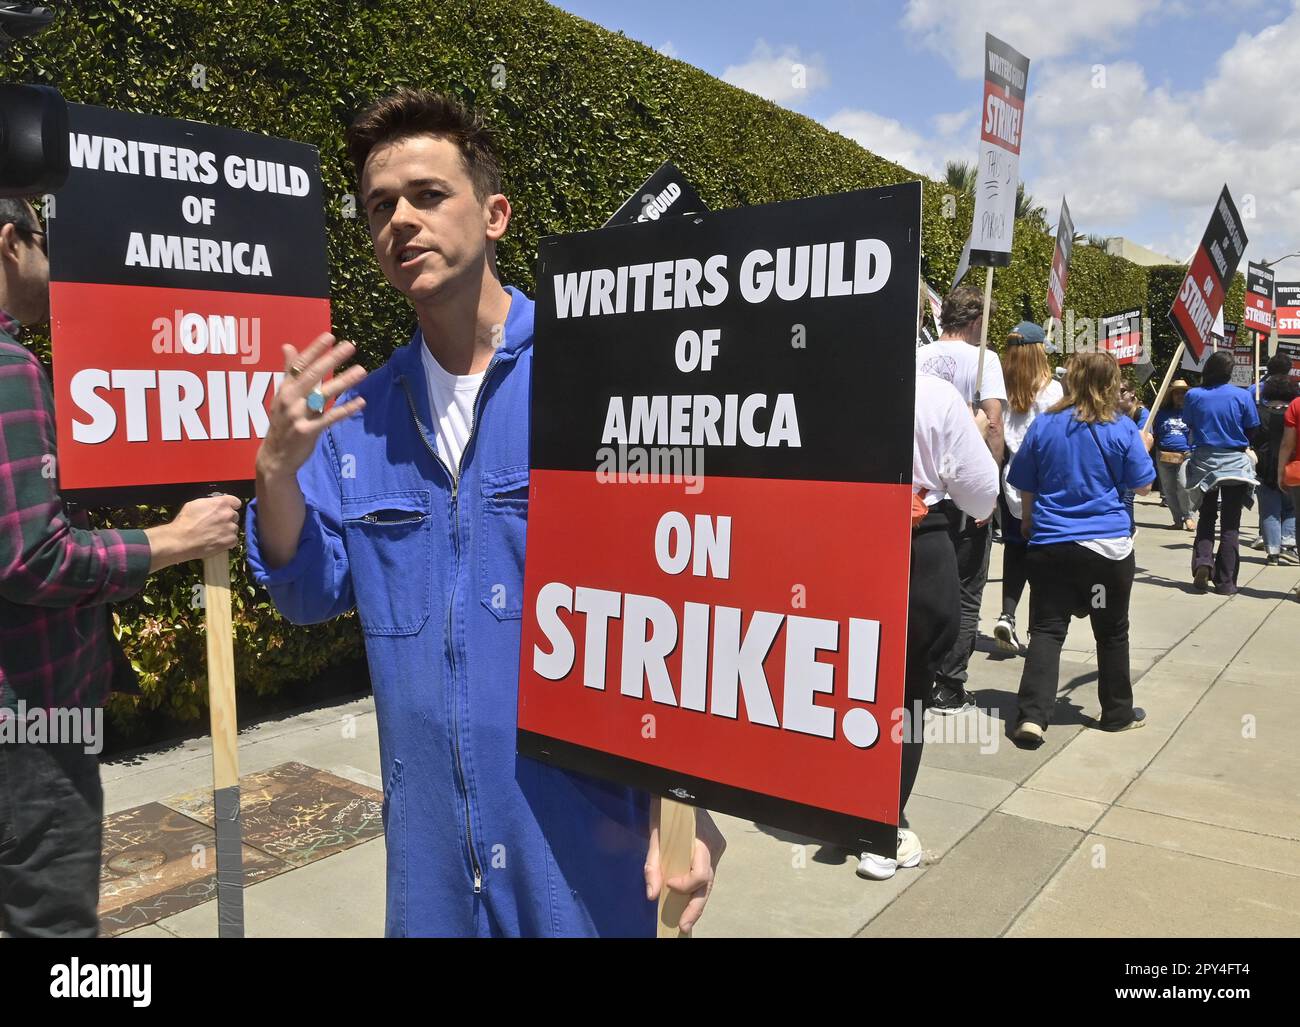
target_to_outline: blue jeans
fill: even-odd
[[[1295,511],[1290,495],[1261,483],[1258,489],[1260,525],[1261,534],[1264,538],[1267,554],[1279,554],[1282,544],[1294,545],[1296,541],[1296,522]]]

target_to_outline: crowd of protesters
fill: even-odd
[[[984,300],[977,289],[957,286],[942,302],[940,339],[918,347],[914,487],[929,511],[914,531],[907,696],[928,695],[932,714],[950,714],[974,707],[969,672],[991,552],[990,515],[995,504],[1003,547],[1001,609],[992,633],[999,650],[1025,657],[1011,739],[1024,748],[1042,744],[1056,705],[1061,651],[1072,619],[1088,617],[1097,648],[1099,715],[1092,726],[1113,733],[1143,727],[1146,711],[1134,705],[1129,646],[1129,608],[1136,567],[1134,497],[1150,493],[1157,480],[1175,529],[1195,533],[1191,570],[1192,587],[1231,596],[1238,590],[1240,513],[1259,495],[1261,547],[1270,566],[1288,557],[1300,563],[1296,548],[1296,502],[1300,498],[1299,401],[1289,359],[1274,357],[1257,389],[1232,385],[1232,353],[1215,351],[1205,363],[1199,388],[1176,379],[1154,419],[1108,352],[1080,352],[1054,371],[1049,362],[1041,326],[1019,323],[1003,342],[1001,356],[990,347],[980,355]],[[858,873],[879,880],[920,861],[919,839],[900,830],[897,860],[863,853]],[[920,757],[918,742],[904,757],[904,808]],[[1016,616],[1027,585],[1030,591],[1027,645],[1018,632]],[[967,416],[944,420],[946,435],[936,433],[937,417],[960,398]],[[977,458],[969,453],[972,429],[983,435],[984,448]],[[935,450],[946,446],[955,458],[943,462]],[[936,474],[936,467],[950,468],[949,479]]]

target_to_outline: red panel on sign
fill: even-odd
[[[519,728],[618,757],[882,823],[897,824],[901,728],[895,715],[903,703],[911,486],[706,476],[697,495],[682,484],[603,484],[593,472],[534,470],[530,478],[531,505],[521,658]]]
[[[1197,252],[1187,275],[1171,309],[1171,317],[1175,319],[1188,346],[1198,360],[1209,342],[1216,312],[1221,308],[1224,298],[1223,291],[1212,269],[1210,258],[1202,246]]]
[[[50,286],[60,485],[69,491],[191,483],[252,481],[256,453],[266,429],[266,414],[284,369],[280,347],[285,341],[300,346],[330,327],[329,300],[196,290],[55,282]]]

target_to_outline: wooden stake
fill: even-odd
[[[1260,388],[1261,384],[1259,372],[1260,368],[1260,359],[1261,333],[1257,331],[1252,333],[1254,337],[1254,365],[1255,387],[1255,397],[1258,404],[1260,398]]]
[[[203,560],[209,702],[213,752],[214,814],[219,938],[241,938],[244,934],[242,844],[240,816],[236,710],[229,553],[223,552]]]
[[[659,804],[659,845],[661,870],[664,881],[689,872],[696,826],[696,812],[694,807],[662,798]],[[689,896],[669,889],[665,883],[661,889],[657,935],[660,939],[682,937],[678,927],[682,913],[689,901]]]
[[[986,276],[981,336],[977,366],[977,372],[974,393],[974,406],[978,409],[981,399],[985,354],[987,349],[989,312],[991,305],[993,278],[994,269],[990,265],[986,270]]]
[[[1186,347],[1186,343],[1180,341],[1153,405],[1148,416],[1148,423],[1154,429],[1155,419],[1165,399],[1167,391],[1175,373],[1180,366]]]

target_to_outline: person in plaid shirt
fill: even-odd
[[[101,847],[102,794],[98,768],[98,746],[50,736],[30,742],[15,720],[39,710],[47,724],[68,723],[48,711],[77,711],[77,724],[86,723],[80,712],[101,708],[109,692],[114,666],[106,604],[135,594],[152,571],[226,550],[236,542],[240,500],[227,495],[187,503],[173,522],[145,530],[91,530],[84,511],[72,512],[61,499],[54,472],[55,426],[53,397],[46,370],[19,340],[20,326],[47,321],[49,269],[44,236],[30,203],[0,198],[0,930],[10,936],[96,936]]]

